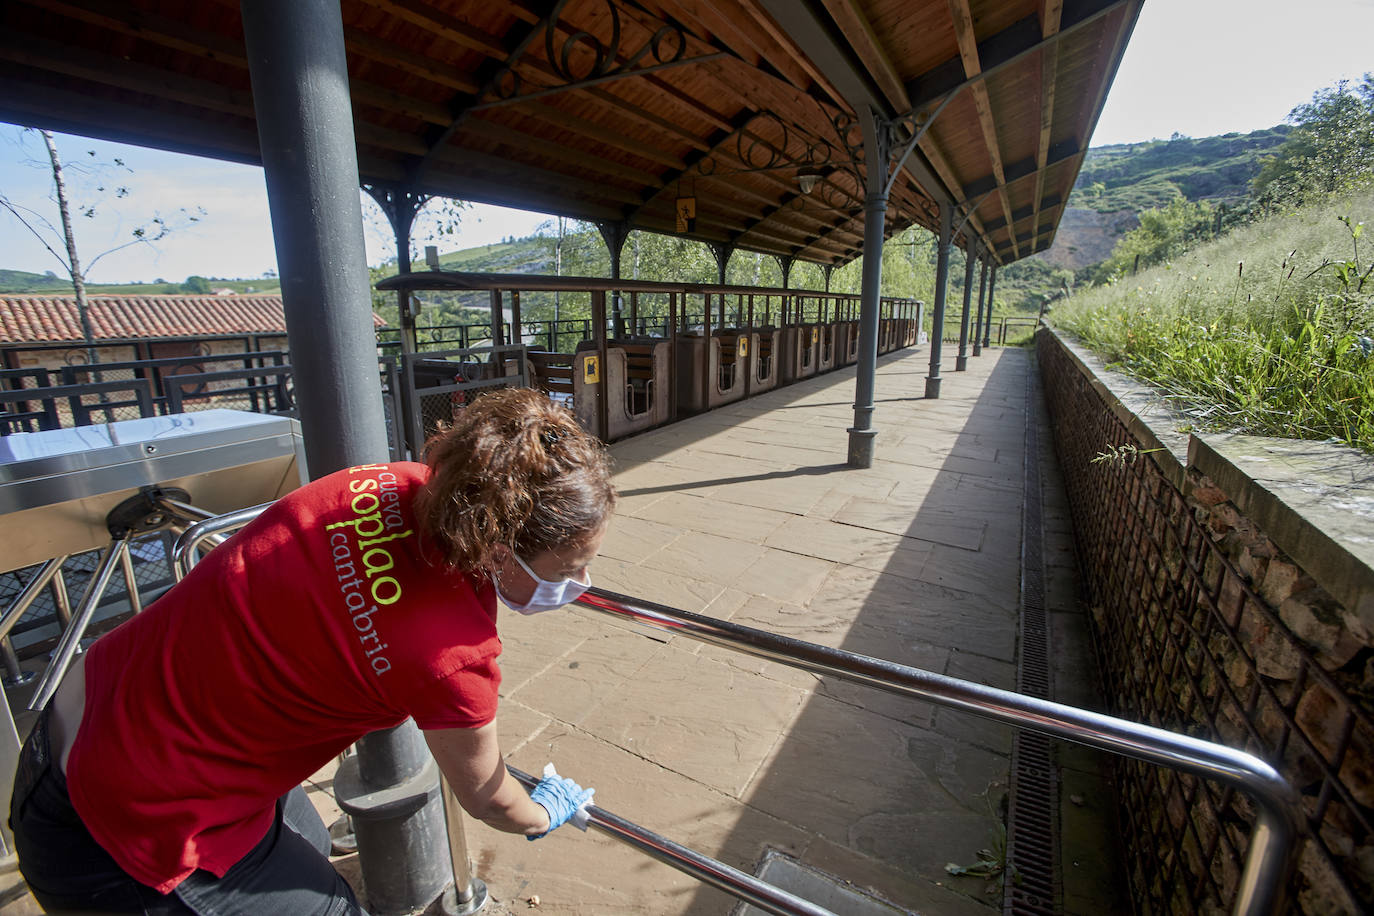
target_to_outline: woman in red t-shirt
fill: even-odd
[[[592,794],[563,777],[549,777],[529,795],[505,770],[494,723],[499,682],[495,598],[523,614],[561,607],[581,594],[616,500],[604,451],[565,410],[535,391],[510,389],[485,395],[460,412],[451,429],[431,441],[424,465],[406,462],[345,468],[283,497],[143,612],[98,640],[73,666],[23,747],[10,810],[21,871],[45,909],[163,913],[357,913],[359,903],[327,861],[328,834],[298,786],[361,735],[414,718],[464,809],[495,828],[536,838],[574,816]]]

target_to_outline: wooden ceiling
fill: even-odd
[[[952,205],[961,246],[975,240],[1003,264],[1049,247],[1142,0],[347,0],[341,0],[361,181],[674,234],[678,198],[695,198],[696,218],[686,234],[704,241],[827,264],[845,263],[863,252],[864,160],[856,113],[868,105],[890,124],[893,151],[915,146],[892,185],[885,226],[888,235],[914,224],[936,229],[940,202]],[[0,120],[248,163],[259,162],[252,93],[237,1],[227,0],[5,0],[0,5]],[[816,184],[803,194],[799,175]]]

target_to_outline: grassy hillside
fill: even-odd
[[[1251,182],[1261,169],[1264,157],[1282,142],[1291,130],[1285,126],[1243,134],[1234,133],[1198,139],[1178,137],[1165,141],[1095,147],[1088,151],[1068,206],[1106,213],[1142,210],[1162,206],[1180,195],[1190,200],[1239,201],[1248,196]]]
[[[179,295],[207,293],[214,289],[229,288],[238,293],[273,295],[281,292],[277,279],[234,279],[193,277],[183,282],[160,282],[113,284],[87,284],[86,289],[89,295],[139,296],[144,295]],[[72,295],[73,291],[70,281],[52,274],[41,274],[9,269],[0,269],[0,294]]]
[[[1176,199],[1203,200],[1234,208],[1245,206],[1251,184],[1266,159],[1291,131],[1287,125],[1265,130],[1197,139],[1184,137],[1140,143],[1103,146],[1089,149],[1057,232],[1054,245],[1047,251],[999,270],[999,287],[1010,301],[1027,311],[1038,305],[1041,295],[1080,284],[1086,271],[1109,257],[1120,238],[1139,224],[1138,215],[1143,210],[1161,207]]]
[[[1362,223],[1374,224],[1374,190],[1368,189],[1246,225],[1169,263],[1076,295],[1050,313],[1054,324],[1073,333],[1107,359],[1156,386],[1200,427],[1297,438],[1334,439],[1374,452],[1374,261]]]

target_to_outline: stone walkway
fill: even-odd
[[[854,386],[854,369],[830,373],[614,445],[621,504],[591,576],[598,586],[766,630],[1005,688],[1014,687],[1029,352],[990,349],[963,373],[945,372],[941,400],[923,399],[929,352],[923,347],[880,358],[877,383],[877,461],[869,470],[844,465]],[[973,864],[993,842],[1007,785],[1011,732],[973,717],[621,623],[589,610],[503,619],[501,738],[510,763],[532,773],[552,760],[561,772],[597,789],[598,806],[751,873],[767,850],[778,850],[910,910],[946,916],[990,916],[1001,904],[1001,880],[949,876],[946,864]],[[528,911],[537,895],[541,912],[564,914],[726,914],[735,900],[598,833],[564,829],[535,844],[469,823],[470,856],[502,913]],[[1063,511],[1056,531],[1046,531],[1047,563],[1072,566]],[[310,784],[328,823],[335,814],[327,771]],[[1073,584],[1061,574],[1049,597],[1059,610],[1073,612]],[[4,896],[3,916],[27,912],[21,888]],[[338,866],[356,880],[356,863],[346,856]]]
[[[606,588],[786,635],[1002,687],[1014,687],[1028,353],[994,350],[946,377],[940,401],[922,398],[929,354],[924,347],[879,360],[876,463],[869,471],[845,467],[847,428],[852,423],[853,369],[832,373],[614,445],[621,502],[592,579]],[[946,874],[946,863],[972,864],[992,842],[1008,773],[1010,732],[972,717],[689,641],[640,631],[588,610],[506,621],[501,739],[512,764],[534,773],[551,759],[561,771],[596,789],[599,806],[751,873],[767,848],[780,850],[913,910],[986,916],[1001,903],[1000,882]],[[500,900],[519,904],[537,894],[542,910],[555,913],[728,914],[734,900],[603,836],[562,830],[535,844],[476,826],[468,832],[477,872]]]

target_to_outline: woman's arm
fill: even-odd
[[[429,748],[462,807],[473,817],[499,830],[530,836],[542,835],[551,828],[548,813],[543,806],[531,800],[524,788],[507,771],[499,749],[495,720],[475,729],[456,728],[423,732]]]

